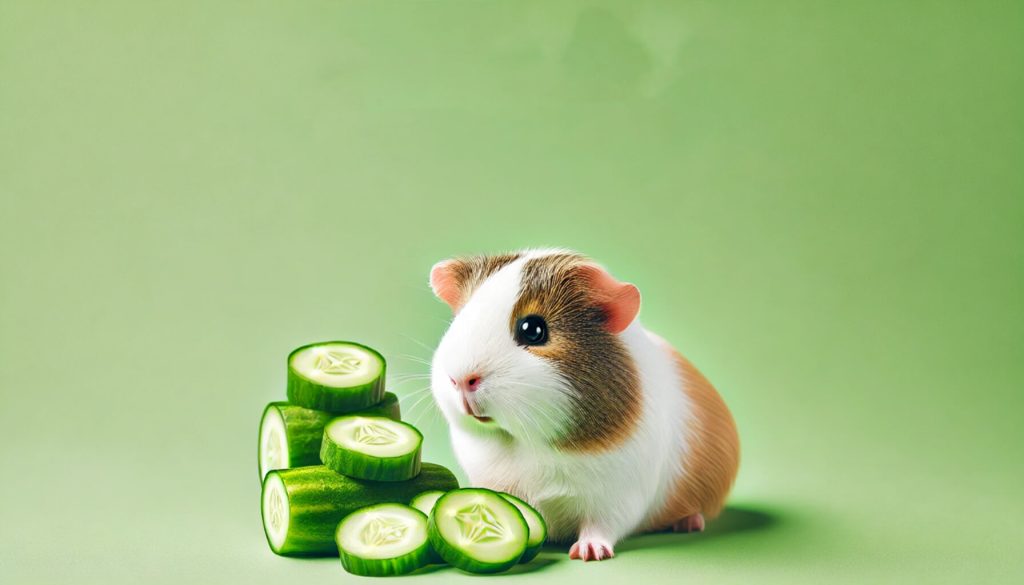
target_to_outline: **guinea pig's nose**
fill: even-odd
[[[477,390],[482,380],[482,376],[478,374],[474,373],[457,380],[450,378],[450,379],[455,387],[461,390],[469,392],[473,392]]]

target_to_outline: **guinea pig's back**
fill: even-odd
[[[739,463],[739,439],[732,415],[718,392],[693,364],[663,340],[657,338],[662,348],[670,354],[678,369],[681,391],[685,393],[691,410],[690,414],[680,413],[679,432],[687,434],[686,441],[687,445],[679,473],[673,480],[662,511],[654,516],[647,527],[652,530],[663,529],[688,516],[699,513],[709,520],[719,514],[735,479]]]

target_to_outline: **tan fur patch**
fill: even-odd
[[[455,280],[458,284],[461,292],[461,300],[460,307],[463,306],[478,286],[491,275],[510,263],[518,259],[522,254],[516,253],[486,256],[482,255],[461,257],[453,259],[451,266]]]
[[[735,479],[739,463],[739,440],[732,416],[723,400],[708,380],[684,357],[666,344],[666,348],[677,362],[684,389],[694,409],[694,424],[688,425],[690,451],[683,463],[684,473],[676,482],[667,498],[665,508],[649,523],[648,530],[660,530],[668,527],[675,522],[693,514],[700,513],[710,520],[719,514]]]
[[[574,270],[588,260],[579,254],[560,253],[531,259],[524,263],[520,296],[510,316],[509,327],[513,334],[517,319],[532,314],[540,315],[548,323],[549,341],[544,345],[527,347],[528,351],[552,361],[563,376],[572,382],[578,398],[575,406],[579,417],[555,446],[564,450],[578,452],[596,452],[612,448],[629,437],[640,416],[642,395],[635,365],[621,341],[604,328],[605,316],[602,309],[592,300],[584,281]]]

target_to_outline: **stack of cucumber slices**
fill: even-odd
[[[545,520],[526,502],[509,494],[478,488],[459,489],[453,472],[438,464],[421,462],[422,433],[402,420],[397,396],[384,390],[386,362],[377,351],[355,342],[333,341],[301,346],[288,356],[287,402],[273,402],[264,409],[259,432],[259,472],[262,483],[261,510],[266,537],[273,553],[288,556],[339,556],[346,571],[363,576],[386,576],[410,573],[429,564],[446,563],[472,573],[495,573],[535,558],[546,538]]]

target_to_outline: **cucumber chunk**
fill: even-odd
[[[445,492],[437,490],[431,490],[419,494],[411,500],[410,505],[424,513],[425,515],[429,516],[436,502]]]
[[[320,464],[320,452],[324,427],[334,415],[321,411],[309,409],[283,402],[272,402],[265,408],[260,423],[258,457],[260,479],[262,480],[270,470],[315,465]],[[400,420],[401,413],[398,399],[395,394],[388,392],[380,403],[361,411],[357,414],[376,416],[384,416],[394,420]]]
[[[258,458],[260,478],[263,479],[270,470],[303,466],[317,463],[319,450],[324,427],[333,415],[320,411],[312,410],[292,405],[285,402],[273,402],[266,407],[260,420]],[[317,456],[313,461],[309,461],[311,452]]]
[[[288,375],[287,394],[289,402],[307,408],[335,413],[348,413],[373,406],[383,399],[386,362],[378,352],[366,346],[352,342],[333,341],[306,345],[295,350],[288,356]]]
[[[430,544],[443,560],[454,566],[471,573],[493,573],[506,570],[517,563],[525,551],[529,533],[526,521],[517,507],[496,492],[480,488],[466,488],[448,492],[437,501],[429,518],[428,531]]]
[[[458,483],[451,471],[440,465],[423,462],[421,473],[414,479],[401,482],[373,482],[343,476],[324,466],[312,466],[270,471],[263,483],[261,502],[262,519],[269,546],[276,554],[288,556],[330,556],[338,554],[335,532],[339,522],[347,515],[366,506],[384,503],[406,503],[415,495],[427,490],[449,490],[458,488]]]
[[[430,551],[427,534],[427,517],[420,511],[404,504],[381,504],[362,508],[346,516],[337,527],[336,540],[342,565],[350,573],[365,576],[386,576],[407,574],[428,564]]]
[[[523,500],[510,494],[502,492],[500,495],[515,505],[522,514],[527,524],[529,536],[528,537],[525,550],[519,562],[524,563],[531,561],[538,555],[547,537],[547,528],[546,523],[541,515],[531,506]]]
[[[393,392],[386,392],[383,398],[379,403],[353,413],[368,416],[382,416],[395,421],[401,421],[401,411],[398,398]]]
[[[360,479],[382,481],[403,481],[415,477],[420,471],[422,435],[416,428],[406,423],[394,421],[386,418],[348,415],[333,419],[325,427],[320,457],[324,465],[339,473]]]

